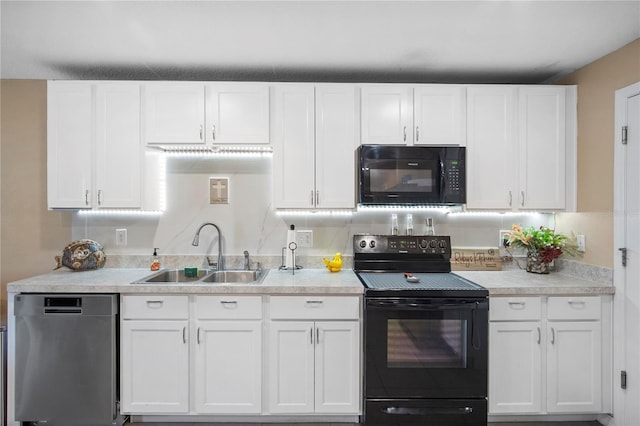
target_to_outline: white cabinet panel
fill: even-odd
[[[262,332],[261,321],[198,321],[196,333],[196,352],[195,397],[196,411],[200,413],[250,413],[257,414],[261,413],[262,383]]]
[[[414,88],[413,100],[414,112],[414,145],[451,145],[466,146],[466,140],[465,87],[456,85],[422,85]]]
[[[312,413],[314,409],[314,322],[277,322],[271,321],[269,328],[269,382],[268,386],[269,408],[270,413]]]
[[[145,143],[150,144],[176,144],[197,145],[205,143],[204,127],[205,109],[205,95],[204,84],[200,83],[178,82],[155,82],[144,84],[144,127]]]
[[[269,86],[262,84],[230,83],[206,85],[206,125],[207,131],[206,138],[208,142],[215,144],[269,144]]]
[[[136,320],[136,321],[121,321],[121,412],[129,414],[158,413],[186,413],[189,409],[189,394],[188,321],[174,321],[158,320],[152,321]]]
[[[90,84],[84,84],[60,82],[49,82],[47,97],[47,168],[48,202],[49,208],[76,208],[83,209],[92,207],[92,170],[93,148],[93,99],[92,88]]]
[[[361,144],[409,144],[413,139],[413,132],[412,87],[403,85],[395,84],[393,85],[380,85],[362,86],[361,91]]]
[[[541,411],[541,334],[541,323],[537,322],[490,322],[490,349],[489,409],[491,413],[537,413]]]

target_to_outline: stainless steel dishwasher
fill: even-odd
[[[14,309],[16,322],[15,341],[15,419],[28,425],[40,422],[50,425],[114,425],[123,423],[118,407],[118,295],[92,294],[20,294],[15,296]]]

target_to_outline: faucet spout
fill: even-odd
[[[218,270],[223,270],[222,244],[222,234],[220,228],[215,224],[210,222],[206,222],[201,225],[197,230],[194,237],[192,244],[194,246],[199,246],[199,238],[201,230],[206,226],[209,225],[213,226],[217,231],[218,235],[218,252],[216,268]],[[211,261],[208,260],[210,266],[213,266]]]
[[[243,254],[244,254],[244,270],[250,270],[250,260],[249,253],[246,249]]]

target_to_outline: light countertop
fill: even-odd
[[[315,294],[358,295],[363,293],[363,286],[351,269],[344,269],[340,272],[332,273],[324,269],[297,269],[294,274],[290,271],[271,269],[262,284],[222,284],[200,283],[168,284],[130,284],[152,273],[148,269],[128,268],[104,268],[94,271],[74,272],[64,269],[7,284],[7,291],[12,293],[27,292],[82,293],[118,293],[127,294],[144,293],[203,294]],[[518,270],[505,271],[456,271],[455,273],[488,289],[491,296],[528,295],[602,295],[613,294],[615,289],[611,284],[595,282],[556,272],[548,274],[533,274]]]

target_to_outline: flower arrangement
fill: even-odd
[[[523,248],[527,250],[527,272],[548,273],[548,265],[555,259],[559,257],[564,253],[573,255],[577,254],[577,248],[575,244],[568,236],[558,233],[544,226],[523,228],[514,224],[511,230],[505,234],[505,238],[506,246],[513,246]]]

